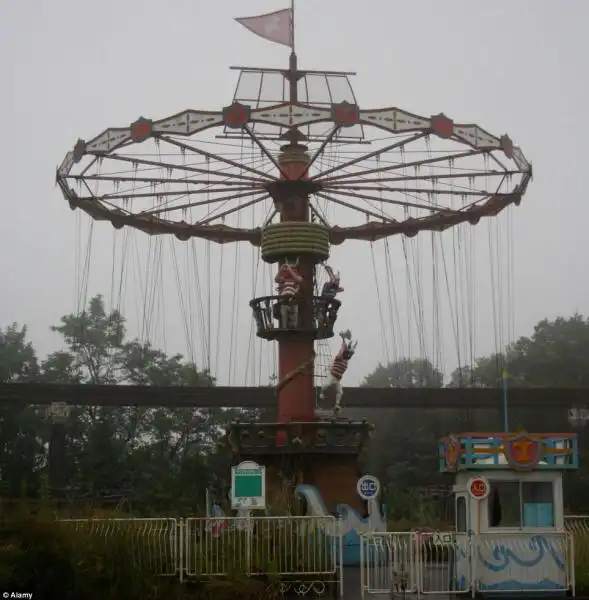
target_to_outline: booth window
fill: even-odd
[[[508,527],[512,528],[533,527],[552,527],[554,523],[553,488],[553,482],[526,482],[504,481],[492,481],[491,486],[491,493],[488,500],[489,514],[489,526],[494,527]]]

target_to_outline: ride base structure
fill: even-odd
[[[439,446],[440,471],[455,476],[456,546],[454,561],[454,590],[468,591],[470,579],[475,579],[478,592],[490,594],[494,592],[543,593],[565,592],[574,580],[572,538],[564,533],[563,472],[578,468],[579,458],[578,440],[576,434],[554,433],[533,434],[520,433],[466,433],[444,437]],[[466,548],[468,538],[476,540],[473,551]]]

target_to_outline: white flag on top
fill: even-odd
[[[263,38],[292,48],[293,46],[293,13],[292,8],[288,8],[270,13],[253,17],[239,18],[234,19],[252,32]]]

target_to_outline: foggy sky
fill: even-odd
[[[585,0],[404,1],[392,0],[298,0],[296,18],[297,55],[302,68],[358,71],[352,83],[361,108],[395,106],[425,116],[443,112],[460,123],[476,122],[495,135],[509,134],[533,164],[534,179],[521,205],[500,218],[513,239],[513,301],[504,297],[501,341],[529,334],[538,319],[588,311],[587,228],[589,221],[587,152],[583,145],[589,130],[586,114],[589,101],[587,74],[589,3]],[[62,314],[76,309],[80,298],[79,234],[87,243],[88,218],[72,212],[54,184],[56,167],[79,138],[90,139],[108,127],[126,126],[140,116],[159,119],[188,108],[216,110],[231,103],[236,74],[227,68],[234,64],[285,67],[289,50],[258,38],[232,20],[286,7],[287,1],[109,0],[0,0],[0,109],[4,131],[0,154],[3,211],[0,220],[0,325],[15,321],[30,326],[30,336],[42,356],[57,347],[60,339],[48,329]],[[351,328],[361,342],[346,382],[358,382],[375,364],[388,358],[382,344],[382,328],[374,317],[376,307],[368,246],[356,243],[334,250],[333,264],[342,271],[344,308],[339,325]],[[184,336],[185,324],[180,314],[168,314],[153,343],[191,355],[201,364],[208,362],[224,383],[256,383],[273,371],[271,357],[258,374],[246,375],[243,364],[251,329],[247,304],[253,292],[244,284],[239,294],[239,330],[229,335],[230,319],[213,317],[209,348]],[[467,336],[476,336],[476,355],[495,351],[497,323],[491,312],[488,259],[477,262],[477,319]],[[113,269],[113,230],[109,224],[95,223],[88,294],[109,293]],[[440,364],[449,371],[458,361],[450,333],[446,332]],[[224,248],[223,296],[231,289],[234,249]],[[120,307],[130,318],[131,335],[140,335],[136,305],[129,301]],[[389,241],[393,263],[405,267],[399,239]],[[482,248],[487,242],[487,224],[473,228]],[[252,279],[253,261],[243,258],[244,279]],[[175,286],[164,283],[163,296],[176,297]],[[229,369],[225,363],[228,352],[239,365]],[[219,271],[219,248],[212,248],[216,267]],[[258,343],[259,352],[268,352],[264,343]],[[382,244],[378,250],[382,269]],[[250,247],[242,255],[253,256]]]

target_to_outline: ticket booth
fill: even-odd
[[[564,516],[562,478],[564,470],[578,468],[578,448],[576,436],[571,434],[486,433],[482,434],[469,433],[445,438],[440,444],[440,467],[443,472],[454,474],[456,545],[454,572],[454,587],[456,591],[473,588],[481,594],[505,593],[527,595],[565,594],[572,585],[573,562],[571,539],[564,529]]]

